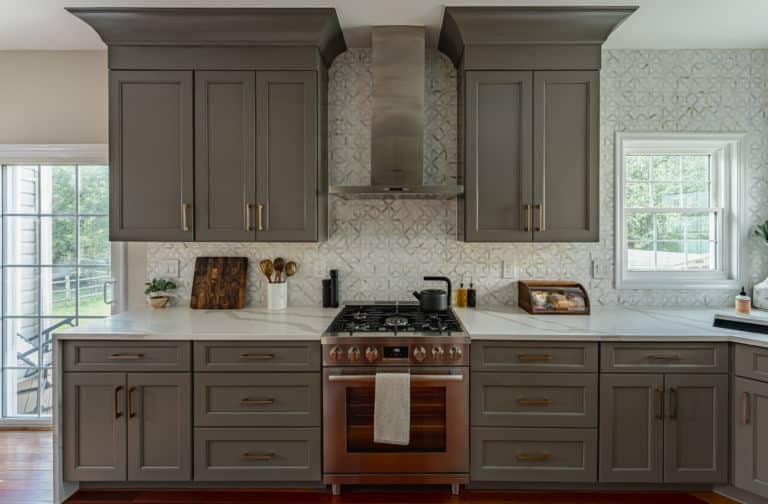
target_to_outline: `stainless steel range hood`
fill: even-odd
[[[372,28],[372,50],[373,100],[371,142],[371,184],[366,186],[331,186],[328,192],[351,199],[404,198],[422,199],[439,198],[444,199],[454,197],[462,192],[461,185],[429,186],[423,184],[425,58],[425,31],[423,27],[400,26],[382,26]]]

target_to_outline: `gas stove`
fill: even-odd
[[[323,348],[323,362],[327,366],[467,366],[469,338],[452,310],[441,312],[423,312],[417,302],[373,302],[346,305],[333,321],[322,338]]]

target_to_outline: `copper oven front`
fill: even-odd
[[[468,406],[468,375],[465,367],[420,368],[324,368],[324,471],[327,483],[381,482],[426,483],[465,482],[469,461]],[[411,425],[409,446],[401,446],[373,443],[373,428],[375,376],[376,372],[411,372]]]

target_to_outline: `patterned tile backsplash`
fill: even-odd
[[[322,244],[270,243],[148,243],[147,277],[157,276],[161,260],[180,259],[179,299],[188,299],[195,257],[205,255],[239,255],[250,259],[248,305],[265,305],[264,280],[256,265],[262,258],[279,256],[299,262],[299,273],[289,281],[289,303],[297,305],[320,304],[321,280],[332,267],[340,270],[342,300],[409,299],[412,291],[424,285],[420,277],[429,274],[447,275],[457,284],[463,278],[476,284],[479,304],[516,304],[516,278],[571,279],[584,283],[594,303],[642,305],[723,305],[732,303],[734,291],[616,291],[612,279],[591,280],[591,259],[595,257],[614,265],[614,132],[624,131],[746,132],[748,223],[768,218],[768,50],[604,50],[601,78],[601,230],[599,243],[513,244],[469,244],[456,241],[456,201],[345,201],[330,197],[330,238]],[[332,184],[368,184],[370,176],[371,75],[369,49],[351,49],[337,58],[330,71],[329,100],[330,179]],[[431,183],[440,183],[456,175],[456,72],[446,57],[431,49],[427,54],[426,87],[425,177]],[[750,283],[762,280],[768,272],[767,249],[750,239],[747,248]],[[514,274],[515,279],[501,278],[504,262]]]

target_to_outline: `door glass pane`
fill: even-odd
[[[3,322],[3,328],[5,336],[4,361],[4,367],[20,367],[37,366],[39,361],[39,346],[40,324],[38,318],[6,318]]]
[[[12,417],[23,416],[38,416],[39,390],[39,368],[30,368],[28,369],[9,369],[4,372],[4,389],[7,415]]]
[[[373,453],[396,452],[442,452],[446,450],[447,429],[446,424],[446,396],[444,387],[411,387],[410,444],[403,446],[373,443],[374,387],[349,387],[347,391],[347,448],[349,452],[366,452]]]
[[[109,316],[111,311],[111,306],[105,303],[103,298],[104,284],[111,280],[111,271],[107,268],[79,268],[79,314],[82,316]]]

